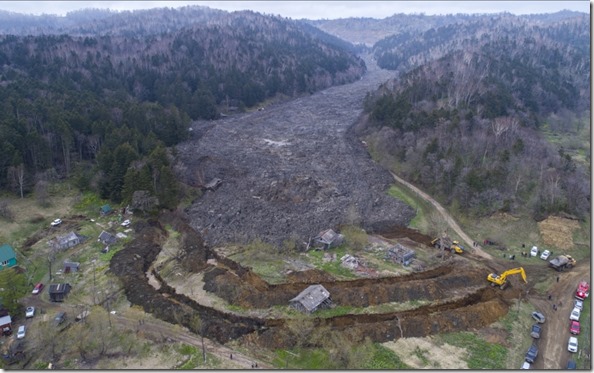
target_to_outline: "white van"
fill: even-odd
[[[530,256],[532,257],[536,257],[538,253],[538,249],[537,246],[533,246],[530,252]]]

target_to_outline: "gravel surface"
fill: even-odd
[[[387,189],[393,182],[391,175],[372,161],[363,144],[348,131],[361,115],[363,99],[367,92],[376,90],[379,84],[392,77],[392,73],[378,68],[366,57],[368,71],[360,80],[350,84],[330,88],[309,96],[271,105],[260,111],[235,115],[215,121],[193,123],[193,139],[178,146],[180,168],[188,178],[201,179],[204,184],[216,177],[224,181],[215,192],[208,191],[187,209],[193,227],[202,233],[207,244],[246,243],[258,238],[277,245],[288,239],[301,244],[327,227],[336,229],[342,224],[356,223],[370,232],[396,225],[406,225],[414,215],[413,209],[386,194]]]

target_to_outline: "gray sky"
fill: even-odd
[[[167,7],[175,8],[190,5],[200,5],[227,11],[245,10],[249,9],[261,13],[279,15],[295,19],[305,18],[310,19],[327,19],[359,17],[385,18],[397,13],[424,13],[428,15],[462,13],[493,13],[506,11],[515,14],[551,13],[565,9],[590,13],[590,2],[586,0],[581,1],[0,1],[0,10],[32,14],[53,14],[64,15],[70,11],[87,8],[94,8],[109,9],[118,11]]]

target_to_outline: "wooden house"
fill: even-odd
[[[65,283],[67,284],[51,284],[49,287],[49,291],[50,301],[55,302],[63,302],[65,298],[69,292],[71,288],[70,284]]]
[[[14,250],[10,245],[6,244],[0,246],[0,270],[6,268],[15,266],[17,264],[16,255]]]
[[[290,306],[302,312],[308,313],[308,314],[320,309],[329,308],[332,303],[329,292],[321,285],[318,284],[309,286],[294,298],[289,301]]]

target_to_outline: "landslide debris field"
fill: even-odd
[[[291,239],[301,244],[325,229],[356,223],[369,232],[396,225],[406,225],[414,215],[414,210],[400,201],[388,196],[386,192],[393,180],[391,175],[373,162],[362,143],[347,131],[361,115],[363,98],[391,76],[389,72],[377,68],[367,59],[368,72],[357,82],[327,89],[309,96],[268,106],[260,111],[235,115],[215,121],[195,123],[192,131],[194,138],[178,147],[183,175],[193,182],[206,183],[215,178],[223,180],[221,186],[214,192],[208,191],[187,210],[192,226],[203,235],[207,244],[245,243],[258,239],[275,244]]]
[[[519,288],[512,287],[504,292],[490,287],[485,278],[490,270],[482,259],[452,256],[446,260],[436,262],[419,272],[410,272],[397,276],[340,281],[319,270],[296,271],[288,276],[285,283],[269,284],[253,271],[212,249],[217,246],[245,244],[258,239],[277,245],[288,239],[303,242],[325,229],[353,223],[373,233],[382,233],[389,238],[406,238],[431,251],[430,238],[419,233],[404,234],[393,227],[406,227],[414,215],[414,209],[387,195],[386,191],[393,180],[390,174],[373,162],[364,146],[349,130],[361,116],[363,96],[390,77],[390,73],[379,69],[367,58],[368,73],[355,83],[328,89],[309,96],[270,105],[259,111],[235,115],[212,122],[200,122],[193,125],[193,138],[178,147],[180,173],[189,182],[203,185],[214,179],[222,179],[221,186],[200,196],[186,211],[190,221],[183,222],[169,216],[172,226],[182,233],[178,268],[186,271],[175,275],[185,277],[202,272],[203,283],[194,285],[235,308],[218,307],[194,294],[191,284],[181,290],[168,284],[154,264],[168,232],[158,224],[136,226],[137,238],[127,249],[116,254],[111,262],[111,270],[122,279],[128,300],[167,321],[182,324],[222,343],[235,339],[247,339],[250,344],[273,348],[292,347],[306,339],[310,347],[321,341],[314,335],[322,330],[345,333],[351,341],[362,341],[367,337],[378,342],[454,331],[482,329],[507,314],[511,299],[517,299]],[[330,292],[335,305],[360,309],[372,306],[389,305],[384,312],[376,307],[374,312],[343,313],[338,316],[316,317],[267,316],[267,310],[285,305],[310,284],[323,284]],[[200,315],[200,330],[192,317]],[[395,304],[405,305],[397,311],[390,307]]]

